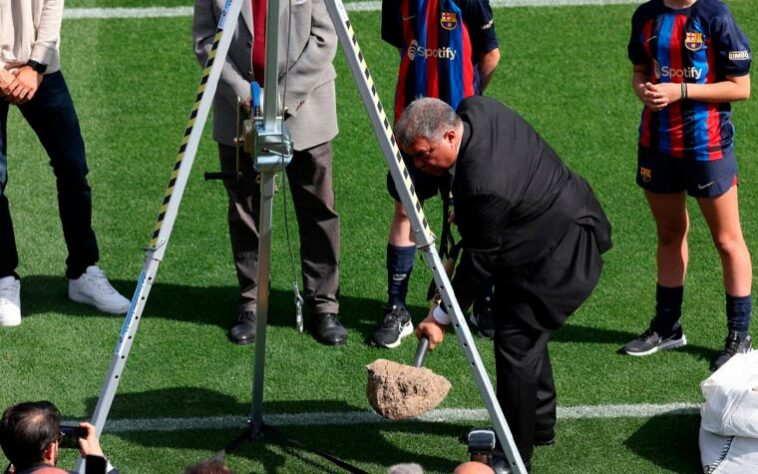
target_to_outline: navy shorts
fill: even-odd
[[[448,185],[449,176],[445,173],[441,176],[437,177],[423,172],[415,167],[412,158],[403,153],[403,160],[411,176],[415,191],[417,196],[420,201],[424,201],[440,193],[444,196],[445,190]],[[389,193],[395,201],[400,201],[399,195],[393,181],[390,173],[388,171],[387,178],[387,189]]]
[[[738,182],[737,164],[733,147],[724,148],[724,157],[718,160],[704,161],[674,157],[643,147],[638,147],[637,184],[644,189],[655,193],[668,194],[686,191],[688,195],[695,197],[716,197],[725,193]]]

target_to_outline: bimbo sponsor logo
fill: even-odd
[[[677,78],[694,79],[699,80],[703,74],[703,68],[689,67],[679,69],[668,66],[660,66],[657,60],[654,64],[654,74],[657,79],[664,78]]]
[[[729,59],[730,60],[734,61],[739,60],[748,60],[750,59],[750,55],[748,51],[730,51],[728,55]]]
[[[407,53],[410,60],[413,61],[415,57],[434,58],[454,60],[457,52],[449,47],[444,47],[435,49],[433,48],[427,48],[418,44],[418,42],[414,39],[410,44]]]

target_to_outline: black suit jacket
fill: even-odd
[[[597,282],[602,266],[600,255],[611,247],[611,227],[599,203],[587,182],[564,165],[557,155],[529,124],[505,105],[487,97],[470,97],[462,101],[457,112],[463,121],[464,131],[457,160],[451,169],[456,221],[463,241],[463,255],[452,283],[461,308],[467,308],[489,281],[494,281],[500,295],[538,304],[539,320],[529,322],[543,329],[556,329],[588,296]]]

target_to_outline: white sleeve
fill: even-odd
[[[63,11],[63,0],[45,0],[43,6],[39,26],[36,32],[36,36],[30,57],[33,60],[45,65],[50,65],[55,55],[59,43]]]
[[[448,325],[451,321],[450,316],[442,309],[441,305],[437,305],[434,309],[432,315],[436,322],[442,325]]]

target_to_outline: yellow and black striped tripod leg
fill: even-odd
[[[124,368],[152,285],[166,249],[198,147],[212,104],[220,74],[236,27],[243,0],[227,0],[219,22],[212,47],[205,65],[192,109],[179,148],[169,181],[151,237],[145,261],[118,339],[117,345],[92,418],[92,423],[96,428],[98,436],[102,433]],[[84,473],[84,464],[81,458],[75,469],[80,473]]]

